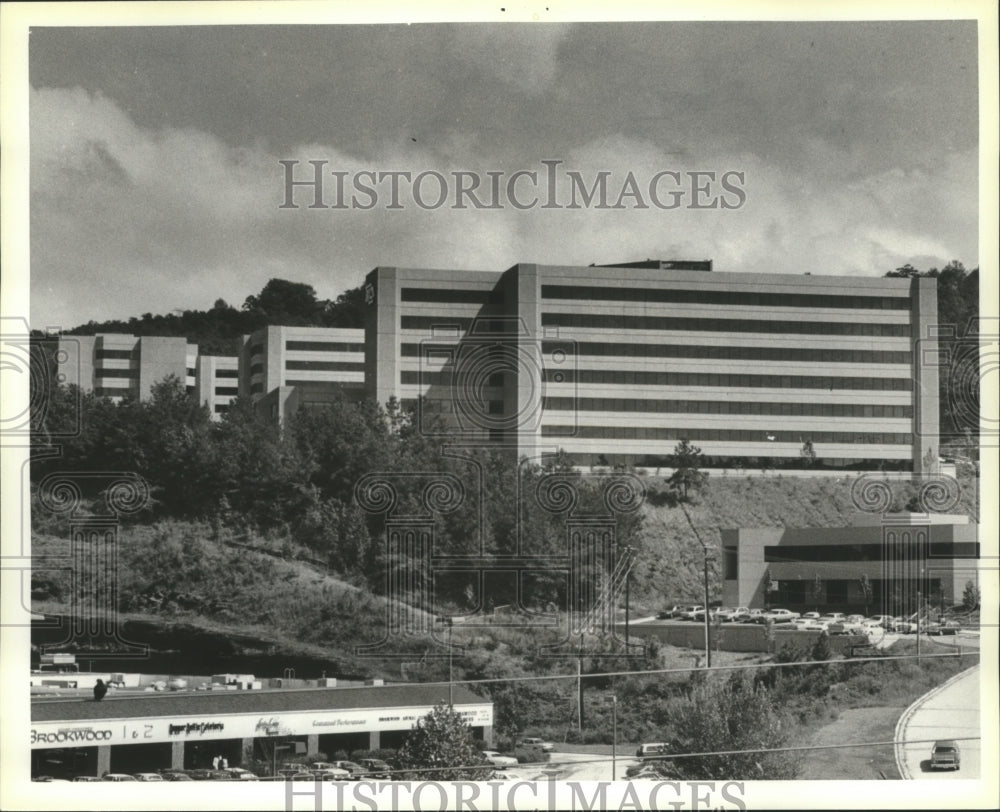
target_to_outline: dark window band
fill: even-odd
[[[295,341],[286,341],[286,351],[306,351],[329,352],[356,352],[360,353],[364,352],[364,343],[342,342]]]
[[[732,388],[799,388],[835,390],[894,391],[912,391],[912,381],[908,378],[886,378],[774,375],[759,375],[728,373],[700,373],[618,370],[582,370],[548,368],[544,369],[544,381],[552,383],[683,386],[714,386]]]
[[[403,287],[401,291],[401,301],[406,302],[441,303],[454,303],[485,304],[491,301],[494,295],[493,290],[447,289],[415,288]]]
[[[560,426],[544,425],[542,429],[542,437],[574,437],[584,439],[627,439],[658,440],[676,443],[683,437],[693,442],[724,441],[754,442],[758,441],[803,443],[806,439],[814,443],[878,444],[907,445],[912,444],[912,435],[908,433],[832,432],[771,431],[734,429],[649,427],[645,426]]]
[[[541,320],[542,326],[550,326],[631,330],[669,330],[725,332],[739,332],[865,336],[886,337],[910,337],[910,324],[851,323],[810,321],[762,320],[718,318],[697,318],[569,313],[542,313]]]
[[[102,359],[130,360],[136,356],[133,350],[100,349],[96,351],[96,358]]]
[[[693,358],[735,360],[756,360],[902,364],[910,362],[910,352],[837,349],[815,349],[784,347],[747,347],[700,345],[667,345],[560,341],[562,342],[543,342],[543,353],[560,351],[586,356],[596,356],[666,358]]]
[[[135,379],[139,377],[139,369],[98,369],[94,371],[95,378]]]
[[[543,299],[622,301],[637,302],[660,302],[749,306],[839,308],[849,309],[910,310],[910,297],[853,296],[849,295],[804,293],[770,293],[751,291],[711,291],[703,290],[593,286],[541,285],[541,295]]]
[[[549,411],[585,411],[741,415],[881,418],[912,418],[912,406],[890,405],[810,403],[743,402],[728,400],[713,400],[709,401],[605,398],[544,397],[543,409]]]

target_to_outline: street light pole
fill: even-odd
[[[627,647],[629,643],[630,631],[630,591],[631,569],[631,558],[633,550],[632,546],[626,546],[626,554],[628,557],[628,568],[626,572],[625,595],[625,641]]]

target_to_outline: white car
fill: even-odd
[[[775,608],[764,613],[765,622],[769,621],[775,623],[785,623],[800,617],[799,613],[793,612],[789,610],[781,608]]]
[[[704,618],[704,607],[701,605],[687,605],[682,608],[679,618],[685,620],[695,620]]]
[[[503,755],[497,751],[483,751],[483,756],[487,763],[495,767],[502,769],[509,767],[515,767],[519,764],[516,758]]]
[[[133,775],[136,781],[145,782],[156,782],[165,780],[159,773],[138,773]]]

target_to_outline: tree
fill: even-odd
[[[252,313],[258,313],[264,316],[269,324],[305,325],[317,323],[321,315],[323,306],[317,301],[314,288],[310,285],[272,277],[261,291],[259,296],[248,296],[243,305],[243,310]]]
[[[862,574],[859,580],[859,584],[863,596],[865,608],[865,615],[868,616],[870,606],[873,596],[873,588],[870,580],[867,574]]]
[[[826,631],[822,631],[819,636],[816,642],[812,648],[810,654],[812,660],[822,662],[832,659],[833,653],[830,643],[829,636]]]
[[[398,762],[403,769],[414,770],[421,780],[486,780],[493,771],[485,763],[481,752],[475,745],[471,729],[456,710],[443,702],[439,702],[428,715],[420,719],[406,738],[398,754]]]
[[[963,592],[962,601],[963,608],[970,612],[974,611],[975,609],[979,608],[981,600],[981,591],[972,580],[966,582]]]
[[[807,467],[814,465],[817,459],[817,455],[813,446],[811,439],[805,439],[799,456],[803,458],[803,464]]]
[[[809,587],[809,593],[811,601],[813,602],[815,611],[819,611],[819,605],[824,593],[824,587],[823,582],[818,573]]]
[[[670,713],[670,727],[678,733],[677,744],[682,752],[705,753],[746,750],[752,752],[694,756],[676,760],[672,763],[685,780],[781,780],[794,778],[799,770],[796,759],[786,752],[759,752],[783,746],[787,739],[786,728],[766,687],[756,683],[749,672],[737,672],[723,680],[710,679],[692,689],[690,697],[677,701]]]
[[[674,448],[673,455],[674,472],[668,480],[668,484],[676,490],[680,490],[682,501],[688,501],[690,490],[700,490],[704,485],[708,475],[700,470],[703,458],[701,449],[693,445],[687,438],[683,438]]]
[[[776,583],[772,578],[770,569],[767,568],[764,575],[763,584],[765,596],[765,607],[769,608],[770,601],[771,597],[776,590]]]

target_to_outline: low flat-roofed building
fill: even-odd
[[[238,767],[255,759],[272,762],[275,743],[281,746],[277,761],[289,755],[325,753],[330,758],[337,751],[398,747],[418,720],[430,712],[437,703],[453,701],[455,709],[463,715],[477,738],[492,742],[493,704],[462,686],[401,684],[397,685],[289,690],[185,692],[109,697],[99,703],[88,699],[33,700],[31,706],[32,776],[66,777],[179,769],[212,768],[215,756],[226,758],[230,767]]]
[[[950,606],[961,602],[964,585],[970,580],[976,583],[979,552],[978,526],[963,515],[907,514],[861,515],[853,526],[828,528],[745,528],[720,530],[723,556],[723,604],[752,607],[779,606],[797,611],[832,611],[898,615],[929,606]],[[868,597],[861,582],[866,578],[872,592]]]

